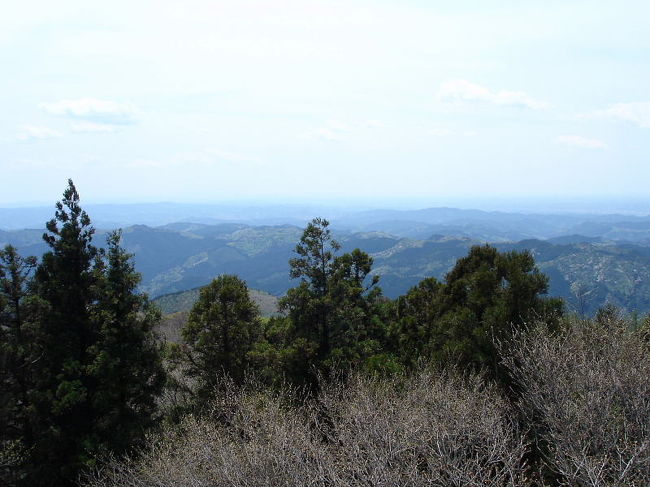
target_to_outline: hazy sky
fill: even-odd
[[[58,200],[68,177],[73,177],[85,200],[94,202],[173,201],[217,201],[231,199],[432,199],[471,196],[646,196],[650,185],[650,11],[649,1],[329,0],[29,1],[5,1],[0,18],[0,205]]]

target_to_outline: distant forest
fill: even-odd
[[[628,313],[611,303],[629,305],[628,310],[650,309],[637,292],[650,284],[643,246],[609,246],[600,242],[572,241],[489,245],[438,236],[421,241],[382,234],[347,233],[337,241],[328,220],[316,217],[296,233],[295,227],[187,226],[170,231],[137,227],[98,236],[71,180],[42,236],[44,251],[38,259],[9,244],[0,253],[0,481],[7,486],[57,486],[344,485],[537,486],[645,486],[650,475],[650,319],[638,313]],[[142,290],[181,291],[201,284],[211,270],[210,282],[196,290],[174,333],[164,332],[162,312]],[[261,312],[257,303],[275,302],[249,288],[250,281],[279,295],[277,313]],[[552,262],[546,268],[565,280],[565,293],[550,294],[549,277],[535,261]],[[176,248],[194,244],[188,255],[168,256],[167,247],[154,244],[160,236],[174,239]],[[152,251],[141,264],[144,281],[123,241]],[[202,249],[203,232],[228,236],[209,250]],[[244,275],[228,271],[244,264]],[[288,236],[294,238],[292,249],[285,249]]]
[[[433,208],[428,210],[404,211],[379,210],[339,216],[328,226],[345,253],[360,247],[374,259],[371,274],[380,276],[383,294],[393,300],[427,277],[443,280],[459,258],[466,256],[471,247],[488,243],[501,252],[530,251],[539,269],[549,277],[548,295],[563,298],[569,311],[592,317],[600,308],[610,303],[630,313],[647,314],[650,310],[650,222],[648,218],[619,215],[533,215]],[[225,222],[226,208],[213,209],[220,220],[206,216],[191,207],[195,215],[190,221],[179,221],[156,227],[137,225],[124,227],[121,244],[127,252],[135,255],[135,268],[143,276],[138,289],[153,298],[197,288],[208,284],[218,274],[235,274],[245,280],[250,288],[280,297],[297,284],[287,272],[287,263],[304,228],[298,221],[308,209],[288,210],[283,218],[276,213],[283,209],[235,209],[232,218],[240,216],[238,221]],[[41,255],[49,249],[42,237],[43,230],[23,229],[0,232],[0,245],[9,244],[20,249],[23,255]],[[118,207],[115,216],[104,207],[101,213],[128,221],[138,218],[149,221],[144,213],[148,207],[135,207],[128,218],[119,212],[127,212],[131,206]],[[168,218],[188,216],[186,207],[150,205],[154,212],[170,211]],[[3,223],[16,225],[21,211],[0,210],[0,228]],[[94,242],[99,247],[105,247],[105,238],[109,231],[97,229]],[[164,221],[161,214],[156,220]]]

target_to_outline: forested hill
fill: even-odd
[[[207,284],[217,275],[225,273],[238,274],[251,288],[282,296],[291,285],[287,264],[302,233],[301,227],[290,225],[268,226],[250,226],[242,224],[223,224],[213,225],[186,223],[177,223],[155,228],[140,225],[124,228],[123,244],[127,250],[135,255],[136,267],[143,276],[142,288],[153,297],[186,290]],[[547,240],[528,239],[517,242],[498,242],[493,244],[501,251],[530,249],[540,269],[550,277],[550,294],[563,297],[573,309],[590,313],[609,301],[630,311],[650,312],[650,247],[641,243],[609,242],[598,236],[569,235]],[[353,233],[340,230],[336,235],[343,245],[343,252],[359,247],[374,258],[373,272],[381,276],[380,284],[386,296],[395,297],[404,293],[423,278],[431,276],[441,278],[471,246],[488,240],[466,237],[433,235],[426,239],[401,238],[384,232],[369,232]],[[41,255],[45,249],[38,230],[0,232],[0,244],[13,243],[23,255]],[[104,243],[104,235],[99,230],[94,240],[98,244]]]

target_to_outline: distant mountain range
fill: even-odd
[[[501,250],[531,250],[541,270],[550,277],[550,294],[563,297],[574,309],[590,313],[608,302],[643,313],[650,311],[650,220],[641,217],[524,215],[449,209],[432,209],[413,212],[375,211],[363,217],[334,220],[333,229],[345,252],[359,247],[374,257],[374,273],[381,276],[380,285],[388,297],[396,297],[427,276],[442,278],[460,257],[464,256],[472,245],[490,242]],[[288,262],[302,233],[302,227],[294,225],[272,225],[254,226],[241,223],[206,224],[186,222],[178,222],[157,227],[137,225],[124,228],[123,246],[135,255],[136,267],[143,276],[141,288],[153,297],[179,292],[205,285],[219,274],[234,273],[247,281],[249,287],[279,296],[296,283],[289,279]],[[42,230],[0,231],[0,244],[13,243],[23,255],[40,255],[47,249],[41,238]],[[95,242],[99,245],[103,244],[105,231],[98,231]]]
[[[606,240],[619,240],[650,243],[650,216],[611,214],[560,213],[553,214],[487,211],[439,207],[414,210],[377,209],[369,210],[353,210],[334,207],[290,205],[241,206],[234,205],[158,203],[153,204],[93,205],[84,206],[96,228],[107,229],[140,225],[178,229],[192,223],[213,226],[223,224],[254,226],[292,225],[302,227],[315,216],[321,216],[329,219],[334,229],[344,233],[380,231],[399,237],[427,239],[434,235],[454,236],[494,242],[530,239],[548,239],[570,235],[578,235]],[[0,230],[19,230],[27,228],[43,228],[46,221],[53,217],[54,205],[50,207],[20,208],[0,208]]]

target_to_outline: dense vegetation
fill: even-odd
[[[262,318],[245,282],[236,275],[222,274],[201,290],[174,344],[153,335],[161,314],[137,288],[139,277],[129,256],[120,245],[120,232],[109,234],[105,248],[93,246],[94,230],[71,180],[43,239],[51,249],[40,258],[22,257],[10,246],[0,253],[0,469],[1,481],[10,485],[72,485],[79,481],[96,487],[198,485],[446,485],[539,486],[545,485],[642,486],[650,476],[650,365],[648,324],[636,328],[609,306],[591,321],[568,315],[561,299],[547,297],[549,279],[539,271],[530,251],[501,251],[489,245],[472,246],[443,279],[425,278],[396,300],[384,297],[371,255],[358,248],[344,253],[325,219],[315,218],[304,230],[287,265],[295,284],[280,301],[278,315]]]
[[[3,481],[25,485],[66,485],[74,481],[80,471],[93,466],[98,457],[109,452],[124,452],[140,440],[142,430],[152,424],[156,413],[155,401],[165,381],[159,346],[151,331],[161,316],[144,296],[136,293],[139,277],[134,271],[130,258],[119,245],[120,233],[110,234],[107,244],[108,250],[99,250],[92,244],[93,230],[87,215],[79,206],[79,195],[71,181],[61,201],[57,203],[56,215],[48,224],[44,238],[50,248],[37,265],[34,258],[22,259],[11,246],[0,253],[0,329],[1,337],[0,376],[3,392],[0,407],[0,432],[3,446],[12,453],[10,464],[3,466]]]

